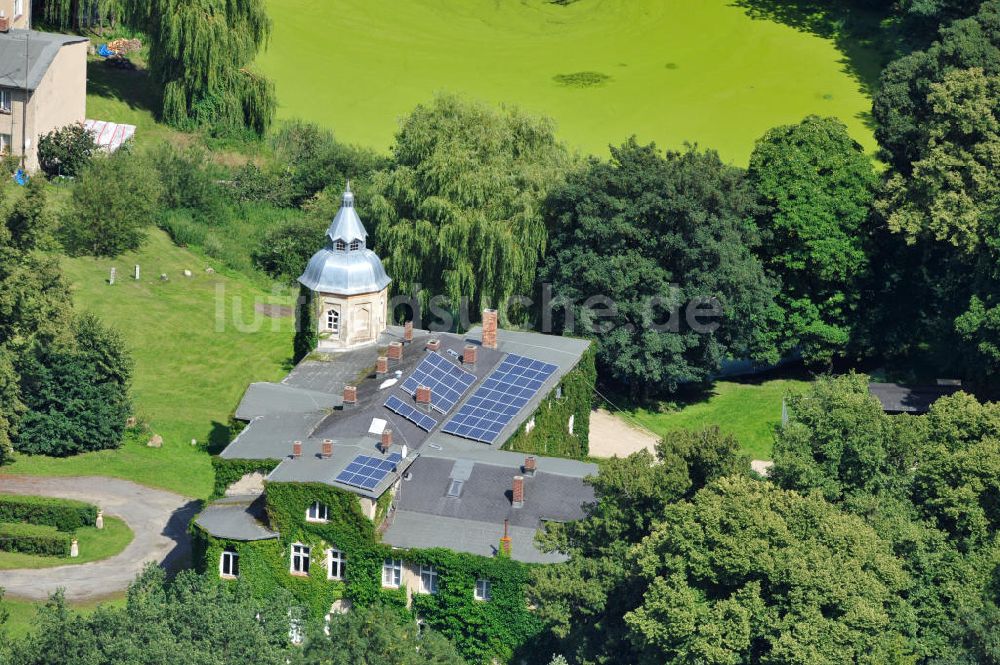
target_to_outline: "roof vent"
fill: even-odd
[[[459,497],[463,488],[464,482],[459,480],[452,480],[449,487],[447,494],[448,497]]]

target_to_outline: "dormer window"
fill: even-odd
[[[359,250],[361,247],[361,241],[359,240],[353,240],[350,244],[350,250],[353,251]]]
[[[307,521],[314,522],[328,522],[328,507],[318,501],[314,501],[307,510],[306,515]]]
[[[346,251],[347,247],[347,243],[342,240],[337,240],[335,243],[335,249],[338,251]]]

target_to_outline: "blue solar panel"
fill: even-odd
[[[395,452],[384,458],[359,455],[336,477],[335,481],[369,490],[374,489],[387,476],[396,469],[397,465],[403,458]]]
[[[443,414],[448,413],[456,404],[476,380],[476,376],[461,369],[435,352],[429,352],[409,377],[401,385],[402,389],[414,396],[418,386],[429,386],[432,392],[431,407]]]
[[[437,425],[437,421],[428,415],[422,412],[413,406],[404,402],[403,400],[393,394],[387,400],[384,405],[385,407],[416,424],[420,428],[429,432]]]
[[[444,426],[442,431],[470,439],[490,443],[494,443],[501,431],[537,393],[545,382],[556,370],[557,366],[522,356],[511,354],[506,357]]]

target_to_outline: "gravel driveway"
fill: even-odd
[[[64,588],[67,599],[75,601],[99,599],[124,591],[147,563],[153,561],[173,571],[188,564],[190,559],[190,542],[187,530],[190,521],[199,508],[200,502],[167,491],[154,489],[123,480],[103,477],[72,477],[60,478],[0,475],[0,492],[49,496],[81,500],[96,504],[107,515],[115,516],[125,521],[134,533],[134,539],[120,555],[96,562],[35,570],[20,569],[0,571],[0,585],[9,597],[44,601],[57,588]]]

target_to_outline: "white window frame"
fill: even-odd
[[[235,579],[239,577],[239,553],[231,549],[226,549],[220,554],[219,571],[220,577],[227,579]]]
[[[338,251],[346,251],[347,249],[347,244],[345,241],[341,240],[337,240],[335,244],[335,249]]]
[[[13,110],[13,99],[12,90],[5,88],[0,88],[0,113],[10,114]]]
[[[15,19],[21,17],[24,13],[24,0],[14,0],[14,6],[13,13]]]
[[[333,334],[339,335],[340,327],[340,311],[336,308],[329,308],[326,313],[326,330]]]
[[[314,501],[307,509],[306,514],[306,522],[323,523],[328,522],[329,512],[328,506],[318,501]]]
[[[429,566],[421,565],[419,570],[420,574],[420,586],[419,584],[420,593],[433,595],[437,593],[438,589],[438,572],[434,566]]]
[[[402,567],[403,563],[401,559],[388,558],[384,560],[382,572],[382,586],[385,588],[400,588],[402,577]]]
[[[12,144],[13,140],[11,135],[7,134],[0,133],[0,155],[7,154],[12,154]]]
[[[345,553],[335,548],[327,549],[327,565],[328,579],[333,580],[344,580],[346,572],[346,562],[347,558]]]
[[[488,602],[492,600],[492,585],[490,580],[486,578],[478,578],[476,581],[474,591],[474,599],[478,601]]]
[[[309,574],[311,548],[301,543],[296,542],[292,544],[290,556],[290,567],[289,569],[291,574],[304,576]]]

